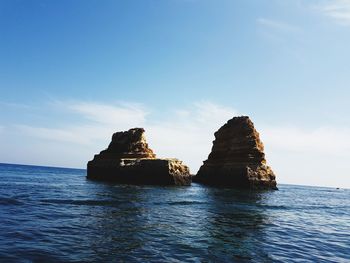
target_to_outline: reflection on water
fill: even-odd
[[[268,192],[260,192],[240,191],[228,189],[207,188],[204,194],[208,200],[208,205],[205,210],[207,214],[206,223],[202,225],[208,230],[208,250],[213,252],[209,254],[209,258],[214,261],[227,260],[227,261],[238,260],[248,260],[255,259],[255,260],[267,258],[267,256],[261,248],[259,242],[265,242],[264,225],[263,223],[268,221],[268,215],[264,214],[262,210],[256,209],[256,206]],[[260,241],[257,242],[257,237]]]
[[[0,262],[34,261],[43,262],[67,262],[71,261],[96,262],[106,261],[123,262],[240,262],[302,261],[317,262],[323,261],[344,262],[349,258],[348,249],[350,245],[350,191],[346,190],[289,186],[280,185],[280,191],[266,192],[255,192],[205,187],[195,184],[191,187],[161,187],[117,185],[87,181],[83,170],[78,170],[0,165]]]
[[[147,195],[144,192],[148,190],[137,187],[127,186],[114,186],[101,184],[101,186],[96,193],[95,199],[101,198],[109,200],[113,200],[113,205],[106,207],[102,204],[101,209],[97,212],[95,208],[92,208],[94,214],[92,218],[91,225],[95,233],[89,241],[92,250],[99,259],[113,258],[117,257],[127,259],[132,253],[141,249],[145,246],[146,240],[142,239],[140,233],[148,227],[143,221],[143,215],[147,214],[147,209],[141,205],[146,202]],[[91,209],[91,207],[86,207],[87,209]]]
[[[215,261],[224,260],[268,258],[267,254],[256,241],[265,242],[264,225],[268,221],[268,217],[262,209],[256,209],[257,204],[261,203],[263,199],[268,199],[269,192],[260,192],[238,191],[227,189],[205,188],[195,184],[192,188],[184,187],[159,187],[111,185],[100,183],[94,194],[94,199],[113,200],[113,202],[108,201],[108,208],[101,203],[101,209],[89,206],[85,206],[89,213],[94,212],[91,224],[96,233],[89,241],[91,248],[98,257],[102,259],[118,257],[127,260],[136,260],[137,258],[162,259],[178,258],[184,260],[195,260],[206,259]]]

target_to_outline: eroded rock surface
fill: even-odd
[[[93,160],[88,162],[87,169],[87,178],[90,179],[107,181],[130,184],[146,184],[169,185],[191,185],[191,177],[189,168],[177,159],[156,159],[156,156],[148,146],[144,135],[145,130],[141,128],[136,128],[123,132],[113,133],[112,140],[107,149],[102,151],[95,156]]]
[[[214,139],[212,150],[207,159],[200,168],[197,174],[192,181],[205,184],[228,187],[246,188],[277,189],[276,184],[275,176],[272,170],[266,163],[263,144],[260,139],[259,134],[256,130],[252,121],[246,116],[236,117],[230,120],[215,133],[215,141]]]

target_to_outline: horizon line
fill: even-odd
[[[78,170],[82,170],[86,171],[88,169],[84,168],[68,167],[54,166],[46,165],[34,164],[30,164],[8,163],[0,162],[0,165],[9,165],[26,166],[35,167],[52,168],[65,169]],[[296,184],[284,183],[277,183],[277,185],[299,186],[304,187],[313,187],[322,188],[341,189],[350,190],[350,187],[344,187],[336,186],[338,187],[333,186],[329,186],[313,185]]]

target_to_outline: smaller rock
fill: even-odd
[[[177,159],[156,159],[156,156],[148,146],[144,134],[145,130],[141,128],[136,128],[123,132],[113,133],[112,140],[107,149],[96,155],[93,160],[88,162],[87,169],[87,178],[89,179],[106,181],[129,184],[143,184],[166,185],[190,185],[192,181],[189,168]]]

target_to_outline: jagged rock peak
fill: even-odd
[[[230,162],[247,163],[266,163],[264,151],[264,146],[260,139],[259,133],[256,130],[253,123],[248,116],[233,117],[215,133],[215,140],[213,144],[212,151],[208,157],[208,161],[224,161],[228,158]]]
[[[112,135],[112,140],[107,149],[101,152],[100,155],[107,155],[118,156],[122,158],[156,158],[156,154],[153,153],[152,149],[150,149],[146,141],[145,134],[145,130],[142,128],[132,128],[127,131],[117,132]]]

